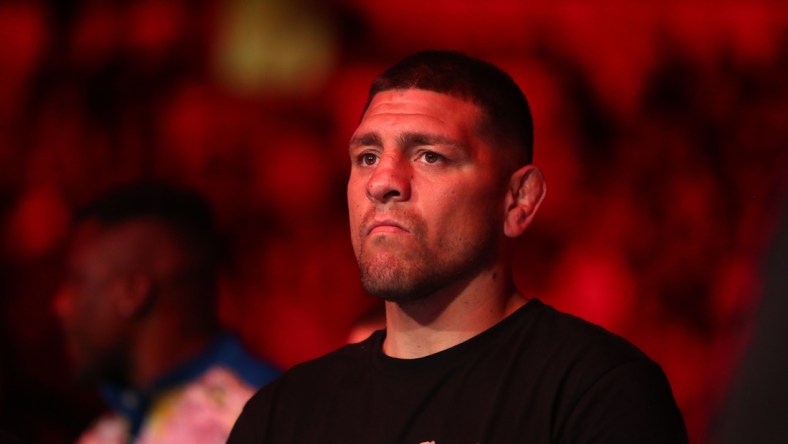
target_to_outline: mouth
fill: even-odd
[[[411,232],[399,223],[395,221],[391,220],[380,220],[378,221],[374,221],[368,225],[367,233],[368,235],[382,233],[407,233]]]

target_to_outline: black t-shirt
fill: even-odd
[[[408,444],[509,443],[686,443],[686,430],[667,381],[659,366],[625,340],[589,323],[557,311],[534,299],[511,315],[483,333],[449,349],[420,359],[399,359],[386,356],[381,350],[385,332],[380,330],[361,343],[349,345],[323,357],[294,367],[278,380],[261,390],[249,401],[231,433],[228,443],[404,443]]]

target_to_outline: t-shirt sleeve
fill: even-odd
[[[259,391],[249,399],[235,423],[230,433],[227,444],[239,444],[264,443],[268,420],[270,415],[271,395],[274,389],[275,382]]]
[[[581,394],[575,406],[569,415],[557,442],[569,444],[596,443],[682,444],[689,442],[683,419],[675,402],[667,379],[659,366],[650,360],[637,360],[622,364],[608,371],[595,381],[586,392]]]

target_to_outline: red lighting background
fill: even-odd
[[[534,2],[491,0],[483,2],[437,0],[225,1],[146,0],[140,1],[0,2],[0,265],[0,426],[33,442],[70,442],[100,408],[94,396],[71,385],[50,303],[60,277],[68,222],[75,208],[114,184],[152,175],[195,187],[210,196],[234,257],[224,273],[221,318],[256,352],[285,368],[343,345],[355,325],[379,303],[361,291],[348,235],[344,189],[348,168],[346,142],[358,119],[371,78],[409,52],[430,48],[454,48],[492,61],[511,73],[531,100],[536,126],[536,163],[544,169],[548,184],[548,199],[518,251],[515,274],[522,289],[557,307],[596,322],[636,343],[665,368],[694,442],[704,442],[709,422],[720,403],[751,328],[751,315],[759,299],[759,263],[774,231],[788,171],[788,7],[773,1],[628,2],[621,0]]]

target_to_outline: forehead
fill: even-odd
[[[145,245],[145,239],[151,236],[159,228],[154,221],[148,221],[144,219],[136,219],[110,226],[104,226],[97,221],[92,219],[82,223],[76,228],[70,250],[70,257],[72,265],[85,266],[93,266],[99,264],[108,265],[117,262],[118,258],[127,257],[133,254]]]
[[[70,249],[73,252],[80,252],[89,249],[99,243],[105,231],[101,224],[97,221],[91,219],[83,222],[76,226],[72,234]]]
[[[476,105],[468,101],[442,93],[417,89],[383,91],[375,95],[363,116],[356,133],[357,134],[370,130],[377,130],[390,125],[403,126],[408,130],[431,129],[440,129],[456,132],[476,131],[479,122],[480,110]]]
[[[104,240],[104,231],[99,224],[91,222],[79,224],[73,233],[69,248],[67,252],[66,263],[68,270],[74,273],[85,274],[105,273],[110,269],[109,260]]]

